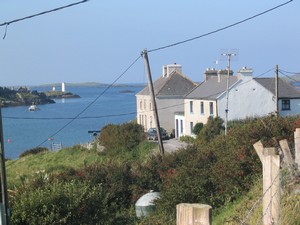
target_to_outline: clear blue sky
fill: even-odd
[[[91,0],[83,4],[9,25],[7,29],[6,39],[2,40],[5,30],[5,26],[0,26],[0,86],[25,85],[32,85],[61,82],[92,82],[111,83],[136,59],[144,48],[152,49],[187,39],[192,38],[239,21],[285,2],[284,0],[261,1],[257,0],[186,0],[154,0],[148,1],[126,0],[111,0],[107,1]],[[220,59],[220,55],[223,49],[237,49],[239,55],[232,63],[232,68],[234,72],[244,66],[253,68],[255,76],[259,75],[278,64],[281,69],[294,72],[300,72],[300,1],[294,0],[289,4],[252,20],[212,35],[187,43],[160,51],[149,53],[149,57],[152,74],[154,80],[160,77],[163,65],[175,62],[182,65],[184,74],[194,81],[203,81],[203,71],[208,67],[225,68],[228,61],[220,61],[217,66],[213,62]],[[67,0],[46,0],[42,1],[26,0],[1,0],[0,5],[0,23],[6,22],[75,2]],[[144,63],[141,58],[117,83],[147,82]],[[265,76],[274,76],[272,71]]]

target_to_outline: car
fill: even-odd
[[[158,137],[156,128],[150,128],[147,133],[147,139],[150,140],[158,140]],[[161,139],[164,140],[169,139],[169,137],[167,131],[163,128],[161,126],[160,130],[161,130],[160,134],[161,132]]]
[[[157,134],[156,128],[150,128],[147,133],[147,139],[150,140],[157,140],[158,139]]]

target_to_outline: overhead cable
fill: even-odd
[[[89,0],[85,0],[78,2],[63,6],[49,10],[45,11],[35,14],[21,18],[13,20],[8,22],[3,22],[5,23],[0,24],[0,26],[5,26],[9,25],[13,23],[19,22],[23,20],[31,19],[31,18],[39,16],[56,11],[57,11],[70,7],[87,2]]]
[[[126,73],[127,73],[130,68],[142,57],[140,56],[139,56],[114,80],[109,86],[104,89],[102,93],[101,93],[89,104],[82,110],[73,118],[59,129],[48,137],[44,141],[40,143],[37,147],[39,147],[43,144],[48,141],[48,139],[53,137],[56,135],[68,126],[75,120],[79,118],[80,114],[81,115],[89,108],[108,90]]]
[[[148,53],[157,51],[172,47],[179,45],[199,39],[227,29],[238,25],[263,15],[290,3],[294,0],[291,0],[286,2],[269,9],[255,15],[239,21],[221,28],[203,34],[192,38],[181,41],[175,43],[160,47],[150,50],[148,50]]]
[[[3,22],[5,23],[0,24],[0,26],[6,26],[5,28],[5,32],[3,36],[3,39],[5,39],[7,32],[8,25],[25,20],[29,19],[46,14],[56,11],[58,11],[67,8],[84,3],[88,1],[89,0],[85,0],[78,2],[63,6],[49,10],[45,11],[35,14],[21,18],[16,19],[8,22]]]
[[[286,77],[291,80],[295,82],[299,82],[299,80],[297,80],[288,75],[284,73],[283,72],[282,70],[278,70],[278,72]]]

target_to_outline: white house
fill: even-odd
[[[186,95],[184,100],[185,104],[184,112],[180,114],[175,114],[175,133],[177,138],[183,135],[188,135],[193,136],[193,129],[196,123],[201,123],[206,124],[209,117],[220,117],[225,120],[227,104],[228,104],[228,120],[235,120],[256,117],[266,116],[275,113],[276,109],[275,84],[275,78],[253,78],[253,70],[245,67],[238,71],[237,76],[233,76],[231,70],[228,78],[228,71],[222,70],[208,69],[204,75],[205,81],[199,85]],[[286,81],[278,79],[278,111],[281,116],[295,115],[300,113],[300,91]],[[227,77],[228,79],[228,101],[227,98]]]
[[[209,117],[215,117],[219,116],[218,111],[217,101],[217,97],[226,90],[227,86],[227,79],[228,71],[225,70],[207,69],[204,74],[204,81],[196,87],[189,93],[185,96],[184,103],[184,113],[179,117],[175,114],[175,137],[178,138],[183,135],[193,136],[193,129],[196,123],[201,123],[206,124]],[[228,81],[228,83],[230,86],[237,82],[237,77],[232,75],[234,74],[230,70],[230,75]]]
[[[238,71],[238,76],[239,80],[229,88],[228,97],[228,120],[234,120],[255,117],[261,117],[276,113],[275,81],[275,78],[252,78],[252,70],[245,67]],[[292,115],[300,114],[300,92],[293,86],[287,82],[281,79],[278,79],[278,107],[279,115],[283,116]],[[226,91],[217,97],[218,113],[219,117],[225,118],[225,112],[227,100],[226,95],[227,97]]]

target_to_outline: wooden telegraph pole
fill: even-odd
[[[224,56],[228,58],[228,68],[227,66],[228,72],[226,82],[226,100],[225,117],[225,135],[227,135],[228,118],[228,114],[229,108],[228,110],[229,100],[229,82],[230,74],[231,58],[237,55],[234,53],[224,53],[220,55]]]
[[[149,90],[150,91],[151,99],[153,107],[155,123],[156,123],[156,128],[158,137],[158,141],[161,155],[164,155],[164,148],[163,143],[161,137],[161,133],[159,119],[156,103],[154,90],[153,85],[150,68],[149,63],[147,50],[145,49],[142,53],[144,60],[147,73]]]
[[[3,134],[2,115],[1,108],[2,103],[0,100],[0,146],[0,157],[1,181],[1,190],[3,210],[1,210],[1,215],[2,213],[3,211],[4,213],[5,214],[0,216],[2,217],[2,221],[3,225],[8,225],[9,223],[8,203],[7,184],[6,175],[5,162],[4,147]]]
[[[277,118],[279,116],[279,112],[278,107],[279,109],[278,104],[278,91],[279,93],[278,88],[278,74],[279,68],[278,70],[278,65],[276,65],[275,81],[275,95],[276,107],[275,111],[276,109],[275,114]]]

